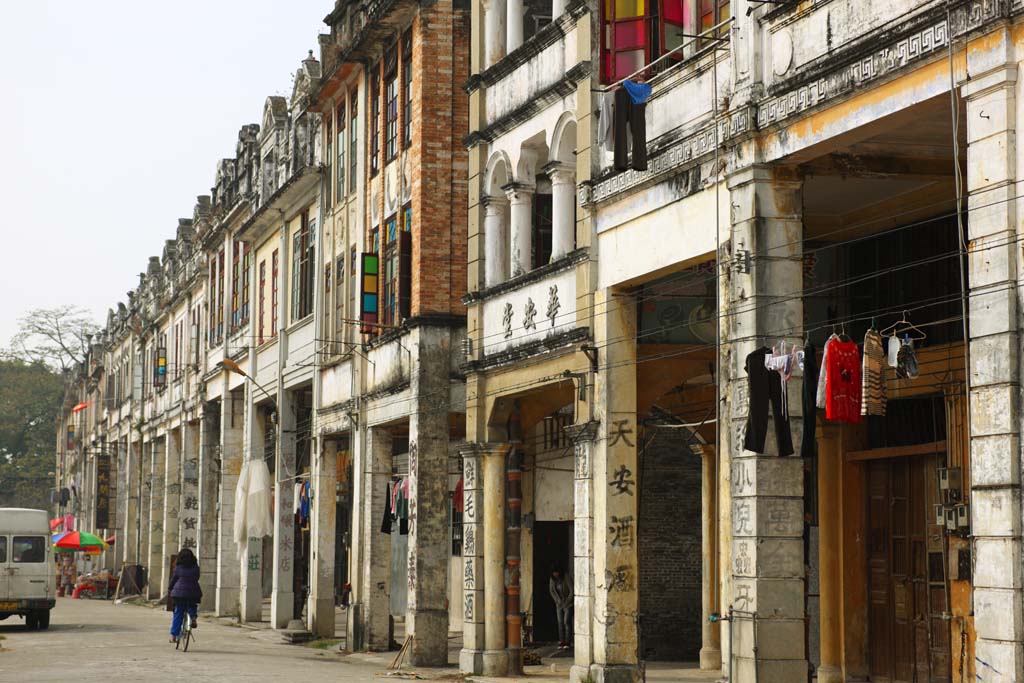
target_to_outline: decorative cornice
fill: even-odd
[[[576,343],[593,341],[589,327],[578,327],[545,338],[510,348],[496,353],[485,355],[482,359],[471,361],[466,364],[467,373],[473,373],[485,371],[499,366],[522,362],[531,358],[556,352],[565,352],[574,351]]]
[[[541,266],[519,276],[493,286],[467,293],[461,300],[464,305],[470,305],[509,292],[519,289],[527,285],[544,279],[551,275],[571,268],[589,259],[589,248],[581,247],[569,253],[557,260]]]

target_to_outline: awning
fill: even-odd
[[[77,413],[83,410],[91,404],[91,402],[82,402],[75,405],[72,409],[71,413]]]

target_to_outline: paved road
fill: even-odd
[[[164,611],[132,605],[115,606],[106,601],[59,598],[48,631],[25,631],[22,619],[12,617],[0,623],[0,681],[55,681],[77,683],[116,681],[251,681],[256,680],[369,682],[395,680],[381,676],[386,655],[342,655],[300,646],[279,644],[277,634],[228,626],[201,618],[193,646],[188,653],[179,652],[168,642],[170,615]]]

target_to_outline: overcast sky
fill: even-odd
[[[126,299],[151,255],[161,255],[164,240],[173,236],[179,217],[191,217],[196,196],[210,192],[218,159],[232,156],[240,125],[260,122],[264,97],[273,94],[290,95],[292,75],[311,48],[319,58],[316,35],[327,30],[321,19],[333,8],[334,0],[179,0],[167,4],[136,0],[33,0],[4,3],[0,34],[0,128],[6,140],[0,155],[0,345],[6,346],[25,310],[73,303],[91,310],[98,324],[104,322],[107,309]]]

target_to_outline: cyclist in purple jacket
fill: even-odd
[[[169,599],[174,600],[174,609],[172,623],[170,631],[170,642],[177,642],[181,632],[186,611],[191,621],[190,626],[194,630],[197,626],[197,613],[198,605],[202,598],[202,591],[199,583],[200,571],[195,555],[190,549],[186,548],[180,551],[177,557],[176,565],[169,584]]]

